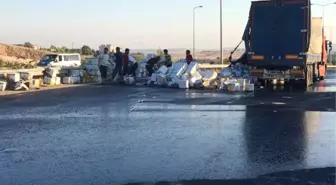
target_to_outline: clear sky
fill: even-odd
[[[196,42],[197,48],[208,49],[215,49],[219,47],[219,0],[105,0],[59,0],[55,1],[41,0],[12,0],[8,1],[2,0],[0,10],[0,42],[5,43],[23,43],[26,41],[48,47],[52,44],[59,46],[64,46],[71,47],[73,41],[76,47],[80,47],[85,44],[95,47],[101,44],[106,43],[139,49],[170,48],[192,48],[192,10],[194,6],[203,5],[203,9],[197,9],[196,16]],[[243,29],[247,21],[250,4],[250,0],[223,0],[223,45],[229,47],[235,46],[240,41]],[[334,27],[332,36],[336,37],[336,6],[330,6],[325,8],[326,26]],[[313,16],[322,16],[322,7],[314,7],[313,12]],[[312,3],[318,3],[322,4],[334,2],[330,0],[312,0]],[[331,35],[330,28],[326,33]]]

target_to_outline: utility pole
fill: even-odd
[[[222,30],[223,32],[222,27],[222,0],[220,0],[220,60],[222,64],[222,68],[224,67],[223,58],[223,53],[222,38]]]

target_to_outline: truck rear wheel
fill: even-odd
[[[298,84],[300,88],[303,88],[301,89],[306,90],[309,86],[313,84],[314,73],[314,69],[313,67],[315,66],[311,65],[307,65],[305,72],[305,79],[299,81],[299,84]]]
[[[314,79],[313,81],[314,75],[314,66],[312,65],[308,65],[307,67],[305,77],[306,75],[306,81],[305,79],[306,83],[305,86],[308,87],[314,83]]]

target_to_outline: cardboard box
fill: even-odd
[[[28,86],[31,86],[29,88],[35,89],[33,88],[38,89],[41,87],[41,80],[39,79],[34,79],[30,82],[32,83]]]

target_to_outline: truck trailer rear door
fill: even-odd
[[[295,0],[291,1],[287,0],[282,2],[281,4],[277,6],[277,26],[275,34],[277,49],[275,49],[273,53],[277,59],[286,62],[292,61],[293,62],[298,61],[299,59],[303,60],[303,56],[299,56],[306,51],[307,38],[307,34],[309,30],[307,29],[308,21],[307,23],[308,13],[308,0]]]
[[[273,49],[274,35],[273,37],[274,25],[275,7],[271,1],[256,1],[252,2],[251,11],[251,42],[249,54],[247,59],[252,61],[259,60],[270,60],[271,56],[271,53]]]

